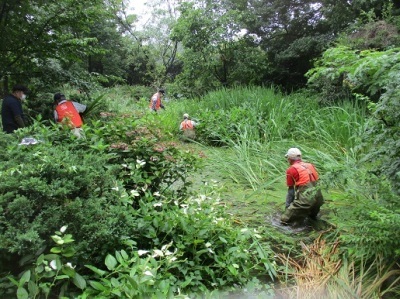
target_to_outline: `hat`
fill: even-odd
[[[62,99],[65,99],[65,95],[61,93],[58,93],[54,94],[54,101],[58,101]]]
[[[189,116],[186,112],[184,115],[183,113],[183,118],[189,118]]]
[[[25,94],[28,94],[29,93],[29,89],[26,86],[22,85],[14,85],[12,91],[12,92],[21,91]]]
[[[290,148],[287,152],[285,156],[286,157],[292,159],[302,158],[301,157],[301,151],[297,148]]]

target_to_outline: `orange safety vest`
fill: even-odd
[[[158,92],[154,94],[151,98],[149,108],[152,109],[153,107],[153,103],[156,97],[156,101],[155,108],[157,110],[159,110],[161,106],[161,98],[158,93]]]
[[[183,121],[182,122],[181,124],[182,130],[193,129],[194,126],[193,125],[192,121],[187,119]]]
[[[319,178],[318,174],[314,166],[310,163],[301,162],[299,163],[295,163],[291,166],[294,167],[298,172],[299,176],[299,180],[295,182],[296,187],[297,186],[302,186],[306,185],[310,182],[313,182],[318,180]]]
[[[69,127],[75,128],[79,128],[81,127],[83,123],[78,111],[76,109],[71,101],[67,101],[57,105],[55,109],[58,115],[58,122],[62,122],[66,120],[63,119],[67,119],[67,123]]]

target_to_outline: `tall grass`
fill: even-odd
[[[287,165],[284,155],[289,147],[297,147],[301,149],[305,159],[316,164],[320,170],[332,169],[344,164],[353,165],[359,153],[357,146],[360,140],[360,136],[367,126],[362,105],[345,102],[340,106],[332,107],[320,107],[317,101],[304,94],[285,95],[273,89],[255,88],[238,88],[230,90],[221,90],[206,95],[202,100],[186,101],[182,103],[177,103],[176,107],[184,107],[185,112],[198,116],[202,124],[199,134],[200,141],[222,144],[230,148],[231,155],[222,157],[215,155],[216,163],[224,165],[223,170],[224,174],[235,182],[249,187],[255,190],[260,186],[280,176],[284,176],[284,172]]]

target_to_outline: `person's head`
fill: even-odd
[[[54,102],[57,103],[62,102],[60,101],[66,100],[66,98],[64,94],[60,93],[55,93],[54,96]]]
[[[15,85],[12,90],[12,94],[18,98],[18,99],[23,100],[27,97],[26,96],[29,92],[28,88],[26,86],[22,85]]]
[[[183,115],[184,120],[185,119],[189,119],[189,115],[186,113],[184,114]]]
[[[289,163],[293,163],[295,161],[301,160],[301,151],[297,148],[290,148],[285,155],[286,158],[288,159]]]
[[[159,89],[158,92],[162,95],[166,94],[165,93],[165,90],[163,89]]]

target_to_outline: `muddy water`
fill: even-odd
[[[267,220],[272,226],[281,231],[290,234],[306,233],[308,232],[325,230],[333,226],[328,223],[328,222],[322,219],[317,220],[313,220],[308,218],[304,220],[304,221],[300,223],[296,223],[289,225],[283,225],[280,221],[281,213],[275,213],[267,216]]]

